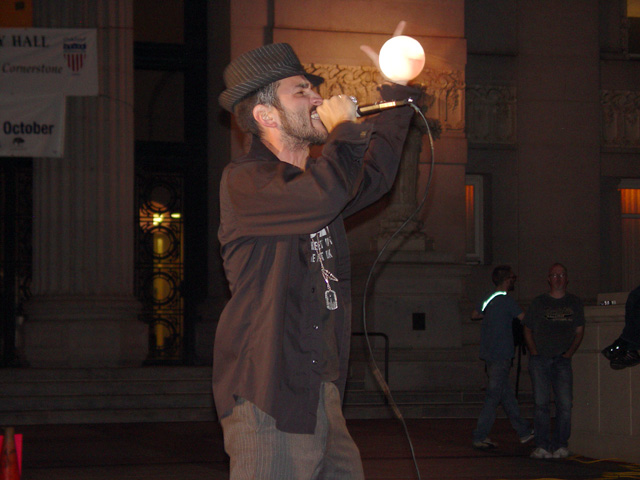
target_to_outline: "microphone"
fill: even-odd
[[[365,116],[378,113],[390,109],[400,107],[413,104],[414,100],[411,98],[401,100],[396,100],[378,103],[370,105],[357,106],[356,111],[358,117]],[[357,103],[354,97],[351,98]]]

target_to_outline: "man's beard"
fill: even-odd
[[[312,145],[322,145],[326,140],[329,133],[314,128],[308,111],[288,111],[281,107],[277,107],[280,115],[281,125],[281,131],[284,143],[290,148],[294,149],[303,148],[307,148]]]

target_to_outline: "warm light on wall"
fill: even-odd
[[[640,214],[640,189],[620,189],[621,201],[621,212],[624,216],[624,214]]]
[[[465,197],[466,209],[467,217],[472,217],[474,210],[474,196],[475,194],[474,189],[474,185],[465,185]]]
[[[638,247],[640,244],[640,188],[632,188],[638,185],[637,180],[623,180],[624,187],[633,187],[631,188],[619,188],[620,195],[621,219],[622,272],[623,284],[623,289],[630,290],[636,287],[640,281],[640,250]]]
[[[420,43],[411,37],[401,35],[393,37],[386,42],[382,47],[379,54],[379,62],[382,73],[389,79],[395,82],[409,81],[420,75],[425,63],[425,56],[424,51]]]
[[[475,194],[474,185],[465,185],[466,233],[466,246],[467,252],[474,252],[475,248],[476,233],[475,230]]]

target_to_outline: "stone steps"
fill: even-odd
[[[216,419],[211,390],[211,366],[197,367],[155,367],[88,369],[0,369],[0,425],[119,423],[187,421],[211,421]],[[472,418],[478,415],[485,395],[480,389],[468,389],[425,391],[412,390],[393,392],[393,397],[402,415],[408,418]],[[344,409],[346,418],[390,418],[394,415],[381,392],[365,390],[363,382],[353,382],[348,385]],[[523,413],[526,417],[530,411],[530,392],[521,392]]]
[[[405,418],[478,418],[484,399],[484,392],[472,391],[438,391],[434,392],[422,391],[401,391],[392,393],[393,399],[398,409]],[[345,395],[344,408],[345,417],[349,419],[376,418],[390,418],[395,417],[393,410],[383,393],[352,390],[347,390]],[[532,392],[519,392],[519,402],[522,415],[530,419],[533,415],[533,401]],[[504,417],[503,409],[498,409],[498,417]]]
[[[0,424],[20,425],[62,423],[102,423],[180,421],[210,421],[215,419],[211,389],[211,367],[145,367],[139,368],[87,369],[0,369]]]

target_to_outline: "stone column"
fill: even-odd
[[[65,155],[62,159],[44,158],[34,159],[33,296],[27,307],[27,319],[25,323],[25,356],[31,367],[49,366],[82,367],[139,365],[147,356],[147,327],[136,318],[140,306],[134,296],[134,223],[133,4],[132,0],[44,0],[34,3],[34,26],[50,28],[98,28],[99,91],[98,97],[67,97],[67,115]]]
[[[378,251],[390,241],[389,247],[395,250],[414,251],[433,251],[433,246],[431,240],[422,229],[422,222],[417,219],[418,195],[417,189],[418,183],[418,169],[422,148],[422,138],[428,131],[421,118],[415,114],[403,147],[402,157],[397,176],[389,197],[389,204],[382,213],[380,224],[380,231],[375,239]]]

